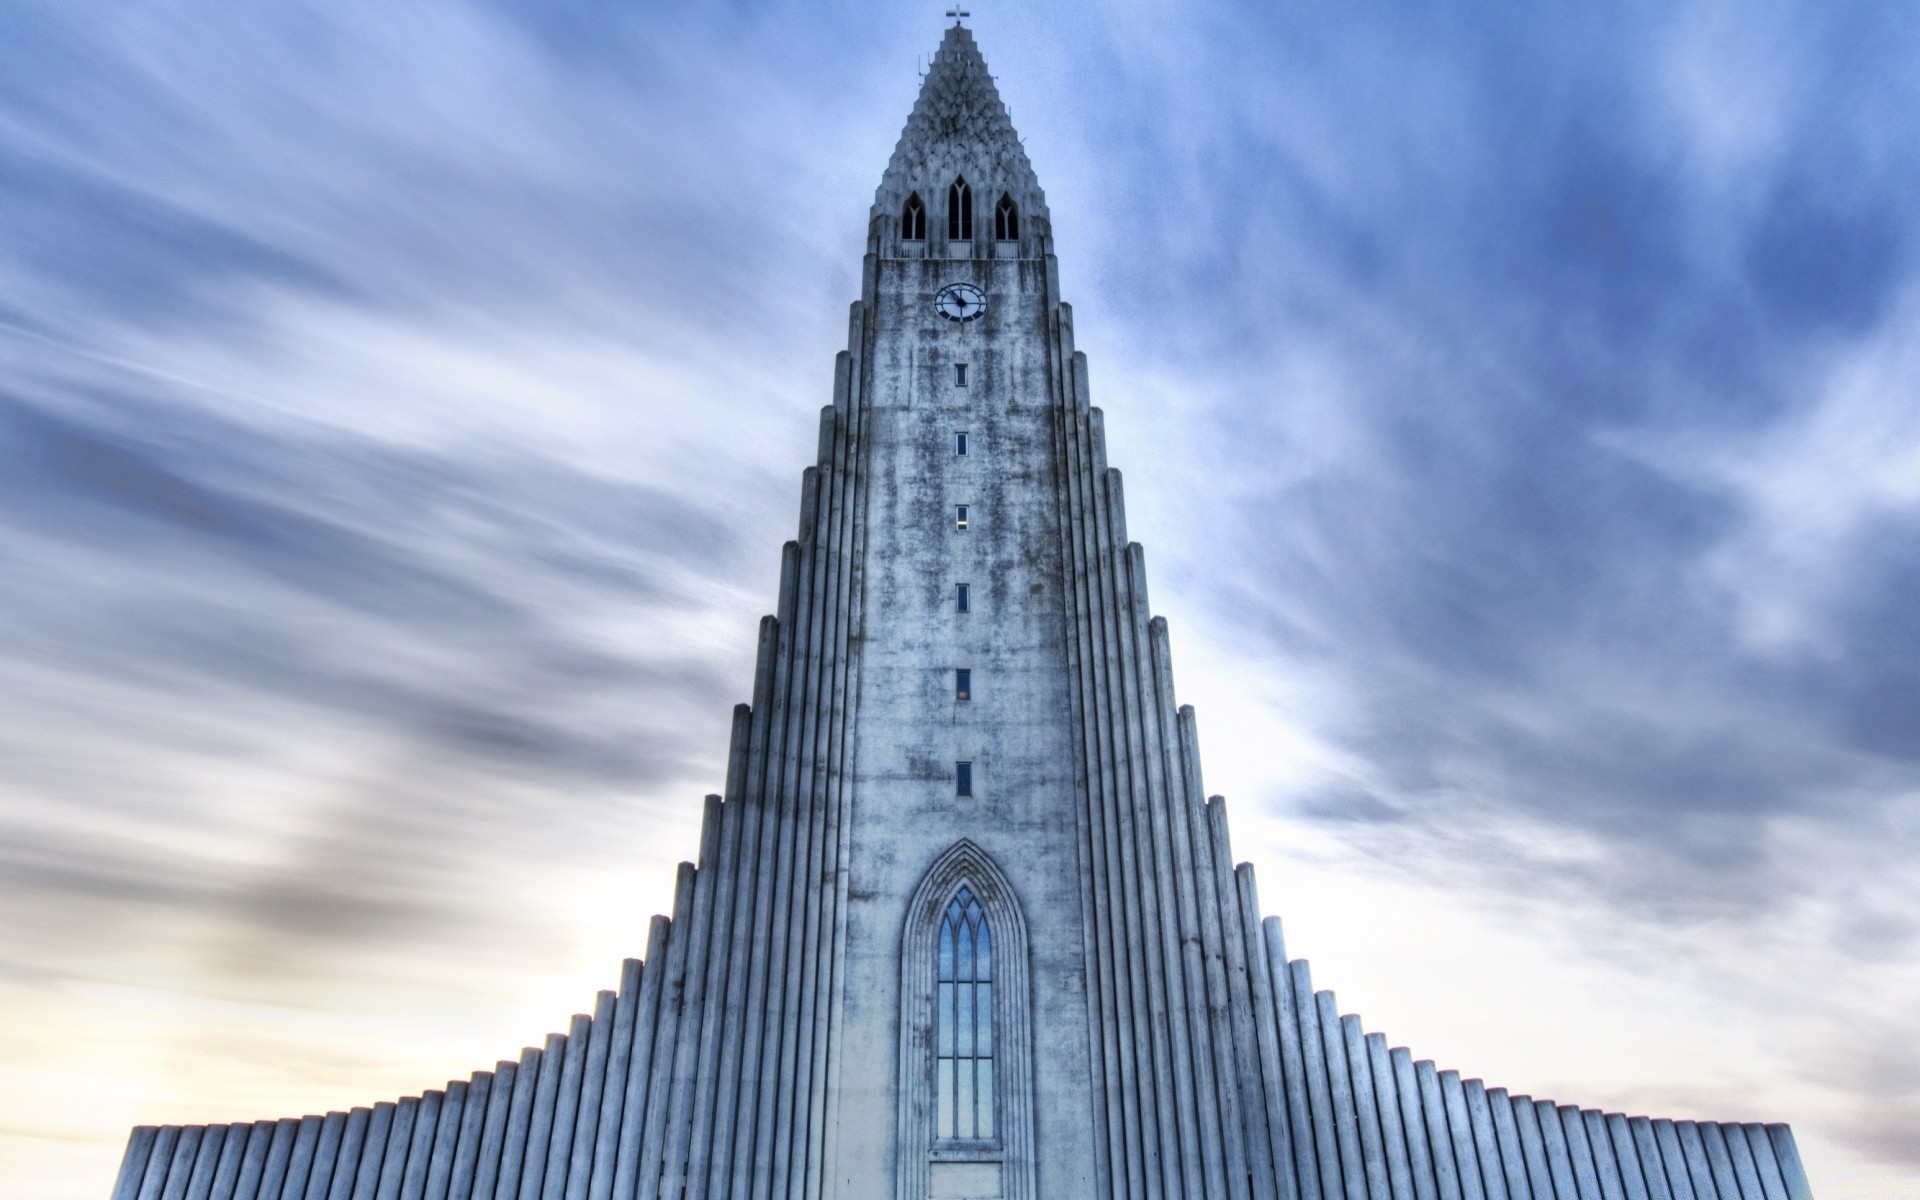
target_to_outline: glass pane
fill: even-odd
[[[978,1077],[977,1136],[984,1138],[995,1137],[995,1106],[994,1065],[992,1059],[982,1059],[977,1062]]]
[[[974,1082],[973,1061],[962,1059],[957,1064],[956,1126],[954,1136],[961,1138],[971,1138],[975,1136],[974,1097]]]
[[[950,1138],[955,1136],[955,1129],[953,1065],[951,1060],[942,1059],[937,1063],[936,1082],[936,1120],[935,1137]]]
[[[939,935],[934,1024],[935,1138],[968,1141],[997,1137],[991,968],[992,938],[981,903],[968,886],[958,888],[942,913]]]

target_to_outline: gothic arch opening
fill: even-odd
[[[1010,194],[1003,194],[995,210],[995,237],[997,241],[1016,241],[1019,237],[1019,220],[1017,207]]]
[[[1000,867],[975,843],[963,838],[932,863],[908,905],[901,943],[901,1032],[898,1071],[897,1197],[901,1200],[926,1200],[935,1195],[997,1196],[1009,1200],[1031,1200],[1034,1193],[1030,1005],[1027,930],[1016,895]]]
[[[961,885],[941,916],[936,955],[935,1014],[934,1139],[936,1145],[987,1144],[996,1143],[992,988],[992,929],[969,885]]]
[[[901,235],[903,240],[914,241],[924,240],[926,236],[926,221],[925,206],[916,192],[909,195],[903,209],[901,223]]]
[[[964,177],[957,177],[949,187],[947,218],[949,239],[959,241],[971,240],[973,236],[971,193],[970,187]]]

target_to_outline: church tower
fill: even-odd
[[[1787,1127],[1635,1118],[1513,1095],[1388,1046],[1285,956],[1278,919],[1262,917],[1250,865],[1232,865],[1223,800],[1204,793],[1192,710],[1176,704],[1166,624],[1149,610],[1143,550],[1127,538],[1123,498],[1059,286],[1046,200],[970,31],[948,28],[874,199],[859,298],[802,486],[798,536],[784,547],[776,614],[761,621],[752,702],[735,709],[724,794],[707,797],[698,861],[680,867],[671,919],[654,917],[644,961],[626,962],[620,987],[536,1048],[422,1095],[304,1119],[133,1130],[114,1200],[1577,1200],[1787,1200],[1810,1195]]]

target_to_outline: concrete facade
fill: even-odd
[[[1277,919],[1261,917],[1251,868],[1230,858],[1224,802],[1203,791],[1192,710],[1176,705],[1165,622],[1150,615],[1143,550],[1126,537],[1123,499],[1058,284],[1045,199],[969,31],[948,30],[875,198],[863,280],[783,570],[777,613],[762,622],[753,701],[736,709],[725,794],[708,798],[697,864],[682,864],[671,919],[655,918],[643,961],[545,1045],[419,1097],[301,1120],[133,1131],[115,1200],[646,1200],[702,1197],[1003,1200],[1080,1197],[1302,1200],[1771,1200],[1810,1195],[1787,1127],[1647,1120],[1513,1096],[1388,1046],[1286,956]]]

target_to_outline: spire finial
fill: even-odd
[[[965,19],[971,15],[969,10],[962,5],[957,4],[946,12],[947,16],[954,19],[956,24],[963,24]]]

